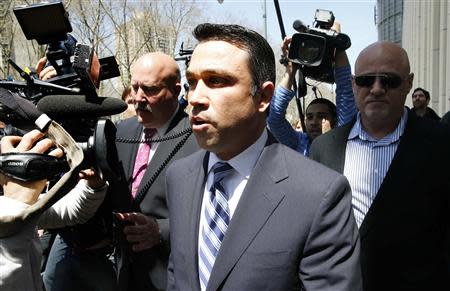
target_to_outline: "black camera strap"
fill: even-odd
[[[156,179],[168,164],[170,161],[175,155],[183,146],[186,142],[189,137],[192,133],[192,129],[189,128],[181,132],[184,133],[184,137],[179,141],[167,157],[160,165],[155,171],[149,180],[139,192],[138,192],[133,201],[133,205],[135,209],[139,209],[138,208],[140,204],[144,199],[149,189],[155,181]]]

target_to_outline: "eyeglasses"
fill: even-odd
[[[366,75],[356,76],[355,75],[354,80],[357,86],[364,87],[371,87],[374,83],[377,77],[379,80],[383,87],[394,89],[398,88],[402,83],[403,79],[399,76],[394,74],[374,74],[372,75]]]

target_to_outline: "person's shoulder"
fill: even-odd
[[[316,182],[321,179],[323,183],[327,180],[335,180],[339,176],[341,176],[341,174],[295,151],[288,147],[281,144],[277,145],[282,148],[281,150],[284,154],[284,159],[288,167],[289,175],[293,177],[297,180],[301,180],[308,183],[312,182]]]
[[[442,135],[446,135],[446,130],[445,126],[444,126],[437,120],[429,118],[422,118],[415,115],[411,115],[408,120],[407,127],[410,126],[414,129],[416,129],[417,134],[424,135],[425,135],[432,139],[440,138]]]
[[[445,113],[441,119],[441,123],[447,126],[450,126],[450,111],[446,112],[448,113]]]
[[[287,171],[287,179],[279,185],[283,188],[283,193],[289,197],[293,201],[308,201],[308,205],[317,206],[324,199],[330,199],[334,200],[343,195],[344,189],[349,187],[346,178],[339,173],[307,157],[306,157],[291,149],[279,144],[280,147],[277,159],[283,158],[279,155],[283,153]]]
[[[429,118],[439,121],[440,121],[441,118],[439,116],[431,107],[427,107],[427,111],[428,111]]]
[[[174,160],[170,165],[168,169],[168,173],[179,172],[189,172],[193,170],[200,165],[201,165],[206,153],[204,150],[198,150],[184,157]]]
[[[181,130],[186,129],[190,127],[189,116],[184,110],[180,109],[179,109],[175,115],[170,119],[167,131],[166,130],[166,135],[168,134],[172,134],[176,132],[180,132]]]
[[[346,138],[347,138],[350,131],[354,124],[354,120],[350,122],[345,124],[341,126],[333,128],[333,129],[315,138],[311,144],[311,150],[324,147],[332,146],[336,143],[342,141],[339,139]]]
[[[117,130],[122,129],[126,129],[132,127],[138,126],[139,124],[139,123],[136,116],[125,119],[119,120],[116,124],[116,126]]]
[[[444,151],[448,153],[448,148],[450,148],[450,127],[448,127],[436,120],[425,118],[420,118],[415,116],[411,116],[411,121],[408,120],[407,127],[405,130],[405,139],[412,140],[414,145],[418,143],[430,150],[436,153]]]
[[[116,123],[116,137],[121,138],[135,138],[142,125],[138,122],[137,117],[130,117],[132,118],[125,119],[120,122]]]
[[[177,123],[184,122],[189,122],[189,116],[185,111],[180,109],[177,113],[174,119]]]

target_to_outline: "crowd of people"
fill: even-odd
[[[298,67],[288,61],[282,81],[275,88],[275,56],[268,42],[258,33],[241,26],[204,23],[197,26],[192,34],[198,42],[186,72],[188,111],[180,103],[181,79],[179,67],[173,58],[160,52],[146,53],[132,65],[130,86],[123,92],[122,99],[130,105],[126,118],[117,123],[117,153],[120,163],[120,176],[114,181],[104,181],[89,169],[80,173],[81,180],[73,190],[36,218],[27,220],[13,235],[0,235],[0,290],[333,290],[450,290],[450,181],[444,167],[450,163],[450,129],[438,122],[429,107],[430,93],[419,87],[412,92],[413,110],[404,105],[414,81],[406,51],[394,43],[377,41],[362,50],[356,61],[353,76],[345,51],[337,51],[335,58],[336,105],[322,97],[315,100],[306,108],[304,132],[296,131],[285,117],[287,105],[295,95],[292,87]],[[46,181],[24,182],[0,174],[4,195],[0,197],[0,224],[37,203]],[[6,136],[1,141],[1,152],[44,153],[59,157],[67,153],[52,147],[59,142],[37,131],[31,131],[22,137]],[[42,273],[38,228],[49,230],[54,238]],[[281,45],[286,56],[291,42],[289,37]],[[141,140],[141,143],[127,143],[122,140]]]

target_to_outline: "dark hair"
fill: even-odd
[[[335,104],[331,101],[327,99],[323,98],[317,98],[312,101],[309,104],[305,111],[306,112],[311,105],[318,104],[323,104],[327,106],[330,114],[331,114],[332,120],[334,125],[333,128],[337,123],[337,117],[336,108]]]
[[[429,91],[426,90],[420,87],[419,87],[415,89],[414,90],[412,95],[418,91],[422,91],[424,94],[426,98],[426,100],[430,100],[430,95]]]
[[[270,81],[275,83],[275,59],[273,51],[269,44],[261,35],[254,31],[238,25],[213,24],[209,23],[203,23],[196,27],[193,32],[194,37],[200,42],[215,40],[224,41],[236,46],[248,52],[249,56],[249,66],[253,81],[253,85],[257,88],[265,81]]]

